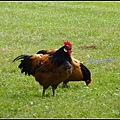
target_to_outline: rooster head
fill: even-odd
[[[90,83],[91,85],[92,79],[86,81],[86,85],[87,87]]]
[[[64,42],[64,51],[69,53],[70,55],[72,52],[72,44],[67,40],[65,41]]]

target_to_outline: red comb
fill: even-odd
[[[64,45],[69,45],[67,46],[72,47],[72,45],[67,39],[65,42],[64,40]]]

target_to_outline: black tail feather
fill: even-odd
[[[13,61],[14,62],[18,60],[22,59],[21,62],[18,67],[19,68],[21,69],[21,73],[24,73],[24,71],[26,76],[28,74],[29,76],[31,71],[29,70],[31,70],[30,68],[31,66],[29,60],[30,55],[24,54],[22,55],[21,55],[15,58]]]
[[[25,59],[30,56],[26,54],[22,54],[24,55],[21,55],[15,58],[13,61],[14,62],[20,59]]]
[[[36,53],[37,54],[47,54],[48,50],[41,50]]]

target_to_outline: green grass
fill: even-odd
[[[3,118],[120,118],[120,50],[120,2],[0,2],[0,52],[0,117]],[[42,98],[42,86],[39,85],[32,76],[26,76],[20,73],[20,71],[18,68],[19,62],[13,63],[12,60],[19,55],[26,53],[29,54],[33,54],[42,49],[59,48],[63,45],[63,41],[67,39],[72,42],[73,46],[73,56],[81,61],[90,69],[92,76],[93,82],[88,88],[84,87],[84,82],[69,82],[70,88],[63,88],[61,83],[56,91],[56,97],[52,97],[52,92],[50,87],[46,91],[46,96]],[[99,62],[97,65],[95,62],[87,63],[91,60],[109,59],[113,58],[117,61],[105,62]],[[96,49],[88,48],[90,49],[82,49],[79,47],[85,45],[95,45]]]

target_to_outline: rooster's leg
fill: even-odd
[[[45,94],[45,90],[46,90],[43,86],[43,91],[42,96],[46,95]]]
[[[68,84],[63,82],[63,88],[69,88]]]
[[[52,90],[54,98],[56,95],[55,91],[57,88],[58,84],[54,84],[56,85],[52,85]]]
[[[53,86],[52,88],[53,96],[55,97],[56,96],[55,92],[55,88]]]

